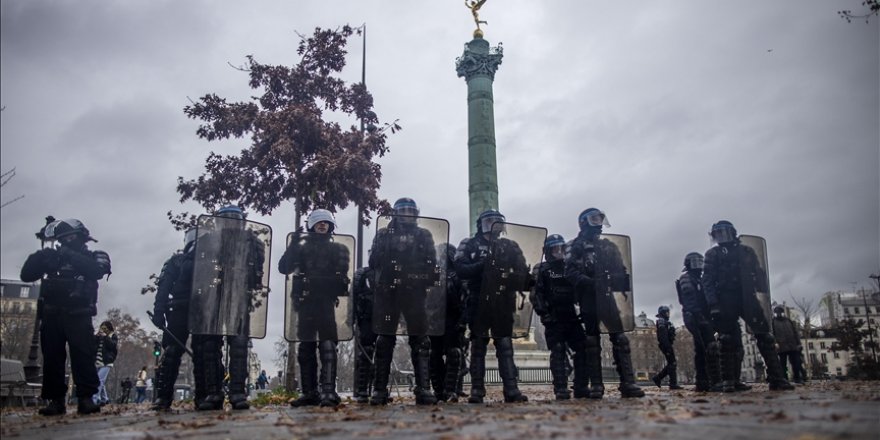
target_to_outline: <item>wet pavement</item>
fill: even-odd
[[[688,390],[671,392],[666,389],[646,388],[648,395],[642,399],[622,399],[612,388],[601,401],[576,400],[556,402],[548,386],[523,387],[531,402],[523,404],[501,404],[501,388],[491,388],[485,404],[475,405],[463,403],[416,407],[411,396],[403,396],[390,405],[381,408],[347,402],[336,408],[292,408],[286,405],[274,405],[243,411],[193,412],[190,404],[184,404],[167,413],[156,415],[146,405],[108,405],[100,415],[75,416],[75,407],[68,407],[68,415],[56,418],[39,417],[34,409],[3,409],[0,433],[4,439],[200,439],[349,438],[353,437],[455,439],[595,438],[758,439],[880,439],[880,382],[826,382],[808,384],[790,392],[768,392],[766,385],[756,385],[752,391],[730,394],[696,393]]]

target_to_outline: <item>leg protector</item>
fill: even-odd
[[[206,396],[196,409],[201,410],[218,410],[223,408],[224,401],[223,386],[223,371],[221,347],[222,341],[222,336],[203,336],[203,348],[205,388]]]
[[[375,358],[374,363],[375,371],[374,388],[370,402],[371,405],[386,405],[389,401],[389,394],[388,385],[391,365],[394,347],[396,343],[396,337],[393,335],[378,335],[376,343]]]
[[[414,392],[417,405],[432,405],[437,403],[437,399],[431,390],[430,381],[430,354],[431,346],[430,339],[426,336],[410,336],[409,339],[411,351],[414,362],[415,387]]]
[[[585,344],[582,341],[572,344],[573,356],[572,356],[574,375],[573,385],[575,398],[586,398],[590,396],[588,384],[589,383],[586,350]]]
[[[169,409],[173,400],[174,384],[177,378],[183,352],[183,349],[176,344],[167,346],[160,360],[160,365],[157,374],[156,384],[154,388],[154,398],[152,410],[161,411]]]
[[[233,409],[239,410],[250,409],[247,400],[246,383],[248,375],[248,346],[249,336],[227,336],[229,347],[229,372],[230,376],[229,389],[229,399]]]
[[[567,349],[566,344],[560,340],[556,340],[550,348],[550,368],[552,376],[553,387],[556,400],[566,400],[570,398],[570,393],[568,389],[567,371],[566,367]]]
[[[460,348],[456,347],[449,347],[446,352],[445,377],[443,380],[444,387],[443,392],[446,398],[445,400],[451,402],[458,402],[458,395],[456,389],[459,379],[459,375],[461,364],[462,353]]]
[[[486,392],[485,387],[485,360],[488,343],[488,338],[478,337],[473,339],[471,346],[470,366],[471,386],[470,395],[468,403],[483,403]]]
[[[739,360],[737,354],[737,349],[738,343],[734,340],[736,335],[728,334],[720,334],[719,338],[720,352],[720,360],[722,383],[722,390],[725,392],[731,392],[736,391],[735,385],[739,380]]]
[[[338,406],[340,402],[340,398],[336,391],[337,365],[337,349],[335,341],[328,340],[320,342],[321,373],[320,386],[321,384],[320,401],[320,406],[332,407]]]
[[[354,396],[357,403],[368,403],[370,395],[370,386],[372,382],[373,374],[373,355],[375,351],[375,340],[371,340],[369,344],[365,344],[362,338],[355,348],[356,352],[355,363],[355,372],[354,376],[355,386]]]
[[[719,342],[715,341],[714,338],[706,347],[706,353],[705,360],[707,377],[710,385],[710,389],[715,389],[720,390],[720,385],[722,381],[721,365],[720,360],[721,347]]]
[[[317,346],[317,342],[309,341],[311,342],[300,342],[297,352],[297,359],[300,369],[302,393],[299,398],[291,402],[291,406],[296,407],[311,406],[315,406],[319,405],[321,401],[318,391],[318,371],[316,354]]]
[[[524,402],[528,400],[526,396],[522,394],[518,388],[518,374],[514,359],[514,351],[511,337],[494,338],[494,343],[496,350],[496,356],[498,360],[499,373],[502,379],[504,400],[508,403],[517,402]]]
[[[192,353],[194,384],[194,404],[196,409],[204,401],[207,395],[206,387],[205,362],[205,337],[201,335],[192,335]]]
[[[631,358],[629,341],[625,334],[621,333],[612,333],[610,337],[612,344],[612,352],[618,374],[620,381],[618,388],[621,393],[622,397],[644,397],[645,393],[636,385]]]
[[[443,342],[444,336],[430,336],[431,343],[430,358],[430,378],[431,386],[437,399],[443,401],[447,400],[444,383],[446,375],[448,360],[444,360],[444,356],[446,352]]]
[[[585,353],[587,372],[590,384],[589,398],[593,399],[602,399],[604,392],[604,387],[602,373],[600,336],[596,335],[586,335]]]

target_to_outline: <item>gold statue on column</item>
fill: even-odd
[[[473,34],[474,38],[482,38],[483,34],[482,30],[480,28],[480,24],[487,24],[487,22],[479,20],[479,10],[487,0],[465,0],[465,6],[470,9],[477,27]]]

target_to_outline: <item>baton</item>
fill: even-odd
[[[164,325],[162,326],[158,326],[163,332],[171,337],[175,343],[176,343],[181,347],[189,354],[191,358],[193,358],[193,354],[191,350],[174,335],[171,331],[166,328],[168,327]],[[146,311],[147,314],[150,318],[152,322],[154,314],[151,311]]]

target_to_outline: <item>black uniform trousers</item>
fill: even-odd
[[[67,358],[66,348],[69,347],[73,380],[76,387],[76,398],[91,398],[98,390],[99,382],[95,362],[97,349],[91,315],[87,313],[73,315],[53,306],[46,305],[43,309],[40,331],[41,348],[43,359],[43,377],[41,397],[48,400],[63,399],[67,393],[67,385],[65,381],[65,370]]]

